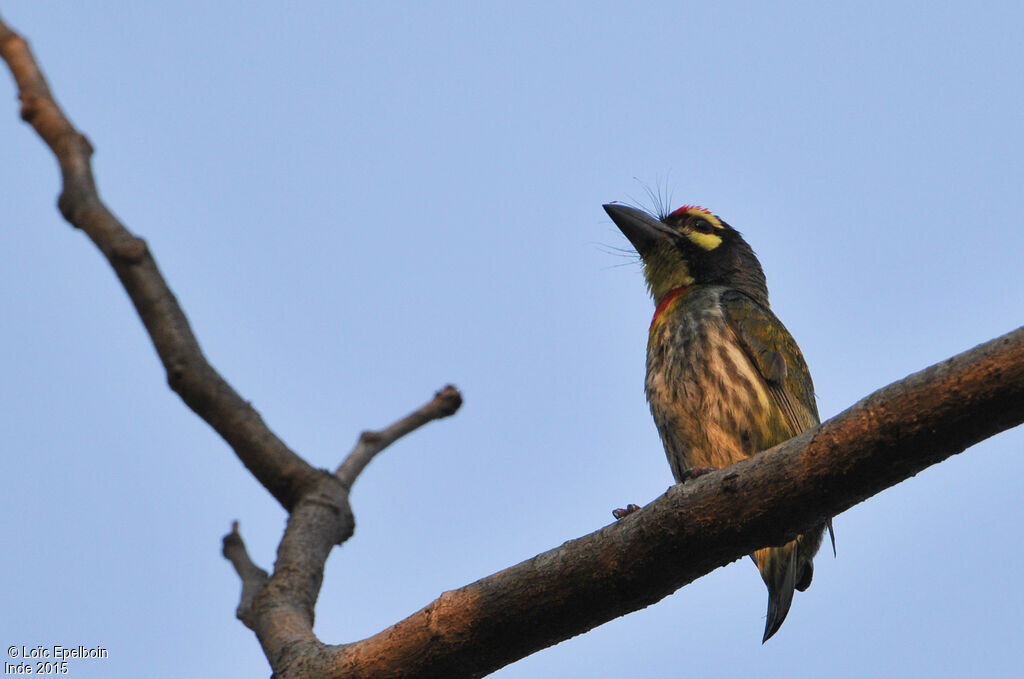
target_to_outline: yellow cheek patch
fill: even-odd
[[[722,237],[715,233],[706,234],[688,229],[683,233],[691,242],[707,251],[711,251],[718,247],[722,242]],[[718,228],[722,228],[719,224]]]

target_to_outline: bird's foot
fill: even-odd
[[[684,471],[680,480],[680,483],[684,483],[691,480],[712,472],[718,471],[718,467],[704,466],[692,467]]]
[[[638,505],[630,503],[624,508],[618,508],[613,510],[612,513],[616,520],[620,520],[640,509]]]

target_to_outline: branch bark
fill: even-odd
[[[60,166],[63,187],[57,203],[62,215],[73,226],[84,231],[109,261],[134,305],[165,368],[170,387],[231,446],[242,462],[286,509],[290,509],[323,474],[293,452],[265,424],[257,411],[228,384],[205,358],[184,313],[159,270],[144,240],[133,235],[100,200],[91,167],[92,146],[85,136],[77,131],[58,105],[26,41],[0,20],[0,55],[6,61],[18,88],[21,118],[30,124],[53,152]]]
[[[324,644],[313,635],[313,615],[327,555],[353,533],[354,521],[348,501],[349,488],[369,461],[389,443],[434,419],[454,413],[462,397],[447,387],[425,406],[383,431],[366,433],[334,475],[314,468],[284,445],[205,359],[183,313],[143,241],[130,233],[99,199],[90,165],[91,146],[60,111],[25,41],[0,21],[0,52],[18,83],[22,114],[55,153],[63,175],[60,210],[71,224],[85,231],[113,266],[141,317],[165,367],[171,387],[229,443],[248,468],[290,513],[272,576],[251,561],[236,527],[224,539],[224,554],[237,570],[244,586],[237,614],[256,634],[277,677],[479,677],[527,655],[657,601],[695,579],[762,546],[783,543],[799,533],[989,436],[1024,422],[1024,327],[888,386],[812,430],[741,463],[678,486],[625,519],[439,597],[424,608],[369,639],[341,645]]]

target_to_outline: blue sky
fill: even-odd
[[[329,560],[315,630],[333,644],[369,636],[454,588],[607,524],[616,505],[650,502],[672,482],[643,394],[644,349],[651,308],[638,266],[600,204],[668,192],[673,205],[699,202],[745,233],[765,266],[774,308],[798,340],[812,370],[823,418],[834,415],[877,388],[1018,326],[1024,316],[1020,198],[1024,168],[1022,7],[1017,3],[555,3],[134,3],[3,2],[3,18],[29,38],[65,110],[94,143],[99,190],[114,212],[149,243],[212,362],[295,450],[320,467],[336,466],[363,429],[384,426],[451,381],[465,393],[463,411],[400,442],[370,466],[353,490],[357,534]],[[169,391],[154,352],[114,275],[85,237],[66,226],[54,207],[59,182],[54,159],[18,117],[12,84],[2,77],[2,201],[0,326],[4,547],[0,568],[0,640],[7,645],[102,645],[111,658],[72,664],[73,677],[266,676],[269,670],[252,634],[234,619],[240,583],[220,554],[220,538],[237,518],[254,559],[269,568],[286,516],[218,438]],[[740,676],[1008,676],[1019,667],[1021,545],[1018,539],[1024,431],[996,437],[836,517],[838,557],[819,556],[813,588],[798,596],[781,632],[761,646],[766,593],[747,559],[718,570],[660,603],[502,669],[495,677]]]

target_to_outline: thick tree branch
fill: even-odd
[[[18,87],[22,118],[30,124],[54,153],[61,169],[63,188],[57,204],[66,221],[85,232],[109,261],[132,301],[165,368],[169,384],[185,403],[223,437],[250,471],[286,509],[290,509],[321,474],[285,445],[267,426],[251,404],[243,399],[206,360],[183,312],[161,274],[145,242],[128,231],[99,198],[89,160],[93,150],[88,140],[75,129],[57,104],[26,41],[0,20],[0,55],[6,61]]]

